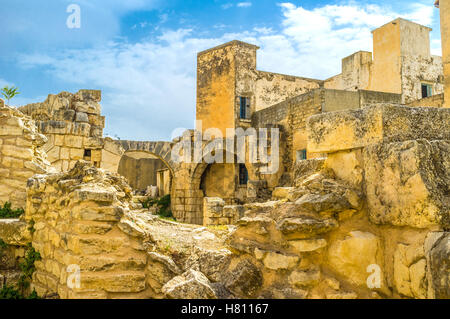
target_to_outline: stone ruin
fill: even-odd
[[[324,81],[256,71],[256,46],[234,41],[199,54],[198,112],[208,128],[216,125],[218,115],[228,120],[230,127],[281,128],[281,171],[273,176],[262,177],[258,165],[248,165],[247,187],[241,187],[231,170],[223,169],[219,174],[233,192],[217,198],[217,187],[202,188],[203,177],[208,168],[206,163],[172,163],[170,154],[178,138],[171,142],[116,141],[103,137],[104,119],[100,111],[101,91],[86,90],[49,96],[47,100],[16,109],[9,107],[0,99],[0,203],[10,201],[15,208],[24,208],[24,214],[15,219],[0,219],[0,288],[17,284],[22,279],[19,265],[27,256],[30,246],[39,254],[28,290],[43,298],[88,299],[146,298],[209,299],[221,298],[376,299],[387,298],[450,299],[450,113],[447,94],[417,100],[424,75],[439,94],[449,90],[447,19],[442,18],[444,78],[438,58],[424,59],[409,57],[402,62],[414,66],[413,73],[395,75],[402,88],[397,94],[385,92],[388,81],[377,70],[389,67],[369,58],[370,52],[361,52],[344,59],[342,74]],[[141,152],[157,155],[168,166],[164,173],[172,176],[164,182],[170,184],[171,207],[177,221],[161,218],[139,205],[126,179],[117,173],[121,157],[126,153]],[[399,19],[378,29],[377,34],[394,35],[388,30],[399,21],[400,31],[429,28]],[[252,119],[239,113],[237,101],[245,102],[246,111],[256,105],[264,107],[253,111]],[[448,15],[449,1],[440,0],[441,17]],[[218,104],[228,105],[223,113],[210,112]],[[417,40],[408,32],[408,43],[415,44]],[[426,69],[422,73],[414,71],[419,64]],[[238,65],[226,71],[222,65]],[[366,81],[370,76],[381,81]],[[248,89],[256,91],[247,97]],[[428,46],[415,46],[420,51]]]
[[[202,227],[162,219],[144,210],[136,210],[131,189],[124,178],[85,161],[79,161],[68,172],[49,172],[44,152],[38,151],[43,139],[37,133],[24,148],[23,154],[30,154],[29,161],[40,165],[37,174],[28,179],[25,215],[18,220],[0,220],[0,237],[10,245],[2,270],[3,282],[15,282],[14,263],[24,255],[24,245],[30,241],[42,258],[36,265],[31,287],[42,297],[53,298],[307,298],[347,299],[352,298],[449,298],[449,245],[450,131],[450,109],[413,108],[396,105],[379,105],[363,109],[315,115],[308,119],[308,141],[310,150],[328,156],[296,163],[293,187],[279,187],[274,190],[271,201],[229,206],[219,199],[207,199],[204,207],[207,218],[230,218],[225,222],[236,225]],[[4,123],[19,123],[1,137],[1,147],[7,146],[13,132],[28,134],[36,131],[31,121],[13,109],[2,107]],[[80,267],[80,286],[71,282],[71,267]],[[34,229],[33,233],[27,227],[31,222]]]

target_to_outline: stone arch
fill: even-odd
[[[152,141],[132,141],[120,140],[116,142],[121,145],[124,150],[124,154],[128,152],[146,152],[155,156],[161,159],[171,171],[173,175],[176,169],[177,169],[179,164],[172,161],[171,156],[171,151],[174,144],[170,142]]]

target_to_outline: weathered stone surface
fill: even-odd
[[[301,253],[302,252],[309,252],[318,250],[327,246],[327,241],[324,239],[306,239],[302,240],[293,240],[289,241],[290,246],[296,251]]]
[[[424,257],[424,250],[422,245],[417,246],[411,245],[399,244],[394,255],[394,282],[397,292],[402,295],[407,297],[424,299],[427,298],[427,291],[428,285],[426,277],[426,273],[427,263]]]
[[[284,199],[292,200],[293,193],[295,189],[292,187],[278,187],[273,191],[272,196],[273,198],[277,200]]]
[[[438,225],[446,227],[450,224],[450,203],[448,199],[448,195],[450,188],[450,143],[446,141],[435,141],[417,140],[397,143],[373,145],[366,148],[364,154],[366,190],[370,219],[377,224],[389,224],[397,226],[408,226],[422,228]]]
[[[321,274],[319,270],[312,270],[308,271],[296,271],[292,272],[288,279],[290,283],[291,284],[298,287],[304,287],[313,286],[319,283],[319,282],[321,278]]]
[[[277,227],[284,235],[290,239],[301,239],[312,238],[318,235],[323,234],[329,232],[338,227],[337,221],[333,219],[322,219],[310,216],[302,216],[304,217],[292,218],[287,218],[282,220],[278,223]]]
[[[200,272],[193,270],[189,270],[183,274],[174,278],[164,285],[162,290],[166,297],[172,299],[218,299],[207,277]]]
[[[370,274],[366,271],[369,265],[377,265],[382,268],[381,258],[381,247],[380,240],[374,235],[370,233],[357,231],[351,231],[346,238],[333,242],[330,246],[328,252],[328,262],[336,272],[343,276],[350,282],[359,286],[366,286],[368,278]]]
[[[268,252],[265,256],[265,257],[263,261],[264,265],[269,269],[274,270],[284,270],[289,269],[295,267],[299,260],[299,256],[291,256],[278,253],[274,252]]]
[[[11,245],[20,246],[24,246],[31,241],[31,237],[29,232],[27,223],[18,219],[0,219],[0,237],[6,244]]]
[[[450,125],[450,110],[434,108],[414,108],[387,104],[364,108],[359,110],[327,113],[311,116],[308,120],[308,148],[309,152],[327,153],[363,147],[373,144],[404,141],[423,138],[431,140],[441,140],[450,139],[450,133],[447,129]]]
[[[247,298],[250,297],[255,297],[257,293],[261,288],[263,283],[263,277],[261,271],[253,263],[248,260],[243,260],[236,265],[230,272],[226,274],[224,281],[226,288],[238,296]]]
[[[232,254],[229,250],[225,249],[217,250],[209,250],[196,247],[195,251],[186,263],[187,267],[191,269],[197,270],[203,273],[210,281],[215,282],[220,282],[231,260]]]
[[[430,269],[434,294],[435,298],[440,299],[450,299],[450,234],[447,232],[442,236],[434,243],[433,247],[429,253],[430,255]]]

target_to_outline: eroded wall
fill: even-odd
[[[145,192],[148,186],[157,186],[157,175],[159,170],[166,168],[166,166],[163,161],[155,157],[153,158],[136,158],[129,156],[125,154],[122,158],[119,165],[118,173],[126,178],[131,187],[136,190]]]
[[[440,10],[441,32],[442,43],[443,57],[444,70],[445,82],[445,106],[450,108],[450,5],[449,0],[440,0],[439,3]]]
[[[31,118],[25,116],[15,108],[5,106],[3,100],[0,99],[0,206],[6,202],[10,202],[14,208],[25,208],[26,198],[26,186],[28,178],[36,174],[46,173],[49,169],[50,164],[42,147],[47,141],[46,137],[40,134]]]
[[[50,94],[44,102],[29,104],[18,109],[28,115],[35,121],[39,131],[49,139],[44,148],[53,167],[60,171],[66,171],[73,167],[78,160],[88,160],[98,167],[106,168],[116,172],[122,151],[115,146],[111,139],[103,139],[103,129],[105,125],[105,117],[101,115],[101,92],[94,90],[81,90],[75,94],[64,92],[54,95]]]

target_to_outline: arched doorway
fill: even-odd
[[[173,177],[173,173],[170,167],[164,160],[155,154],[147,151],[139,151],[131,150],[124,153],[119,162],[118,173],[123,176],[128,180],[129,185],[133,188],[135,195],[144,195],[149,194],[150,189],[156,187],[156,191],[155,196],[160,197],[171,194]]]

